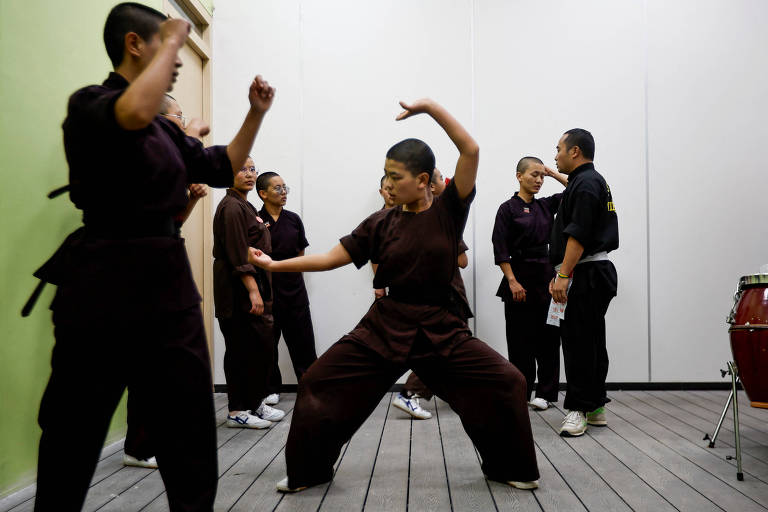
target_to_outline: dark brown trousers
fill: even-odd
[[[354,339],[345,337],[330,348],[313,364],[301,380],[286,448],[287,473],[290,487],[307,486],[329,481],[332,477],[333,467],[342,447],[372,412],[393,384],[410,366],[435,394],[447,402],[459,415],[465,430],[482,456],[482,469],[489,478],[502,481],[532,481],[539,477],[525,393],[526,385],[523,375],[502,356],[480,340],[473,337],[458,345],[446,356],[439,356],[426,341],[417,341],[407,360],[401,363],[391,361]]]
[[[224,370],[227,383],[228,403],[229,411],[245,411],[258,409],[262,401],[267,395],[268,377],[273,358],[273,348],[274,324],[272,314],[271,303],[267,302],[262,315],[255,315],[237,310],[231,318],[219,318],[219,325],[225,340]]]
[[[39,424],[42,429],[38,462],[36,511],[80,510],[82,506],[104,442],[112,415],[127,386],[132,399],[133,411],[144,424],[153,446],[172,511],[212,511],[217,485],[217,464],[215,425],[210,364],[200,306],[178,312],[140,312],[118,307],[113,311],[97,313],[85,309],[65,315],[54,311],[55,341],[52,358],[52,372],[40,406]],[[87,393],[88,400],[81,400],[83,393]]]
[[[549,307],[549,302],[530,303],[526,302],[514,302],[510,300],[504,302],[506,326],[506,337],[509,361],[521,371],[526,379],[527,391],[526,397],[530,400],[535,388],[535,396],[550,402],[558,402],[560,368],[560,335],[559,328],[546,324]],[[534,384],[538,374],[538,383]]]

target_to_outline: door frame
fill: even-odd
[[[176,5],[183,9],[182,17],[193,23],[194,27],[190,32],[187,43],[190,47],[202,60],[202,115],[204,120],[210,123],[212,118],[212,70],[211,33],[212,17],[200,0],[175,0]],[[203,278],[201,294],[203,298],[202,311],[210,359],[211,371],[214,372],[214,336],[213,329],[214,315],[213,292],[213,259],[212,255],[213,239],[212,227],[213,221],[213,203],[212,194],[208,194],[198,203],[203,211],[203,255],[206,262],[203,266]],[[176,15],[177,8],[168,0],[163,0],[163,11],[169,15]],[[209,146],[212,137],[211,133],[203,138],[204,145]]]

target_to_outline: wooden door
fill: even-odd
[[[182,110],[184,116],[188,118],[200,118],[210,122],[211,115],[210,110],[210,16],[198,0],[165,0],[164,5],[165,12],[172,17],[185,19],[194,25],[187,43],[178,54],[183,62],[176,84],[170,94],[176,99]],[[214,360],[213,345],[213,317],[212,238],[212,196],[209,189],[209,195],[199,201],[182,228],[182,231],[195,282],[203,299],[202,306],[205,328],[212,365]],[[205,137],[202,142],[207,146],[209,137]]]

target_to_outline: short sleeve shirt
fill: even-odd
[[[295,257],[309,245],[305,235],[304,225],[299,215],[291,211],[283,209],[277,220],[272,217],[263,206],[258,215],[263,219],[271,234],[272,246],[271,256],[273,260],[283,260]],[[302,273],[286,272],[272,274],[275,303],[280,306],[284,305],[292,307],[307,305],[309,301]]]

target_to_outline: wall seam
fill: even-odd
[[[651,315],[651,255],[650,246],[651,242],[650,237],[650,189],[649,138],[649,109],[648,105],[649,95],[649,32],[648,9],[648,0],[644,0],[643,5],[643,36],[644,58],[644,127],[645,149],[645,189],[646,195],[645,199],[646,207],[646,267],[647,299],[647,329],[648,345],[647,349],[648,363],[648,382],[652,382],[652,335],[651,326],[652,322]]]
[[[476,48],[475,39],[476,35],[475,28],[476,18],[475,14],[476,8],[476,0],[470,0],[470,43],[471,53],[470,62],[471,70],[470,74],[471,80],[470,84],[471,90],[471,121],[472,133],[476,134],[477,129],[476,122]],[[477,240],[477,225],[476,216],[473,211],[472,220],[472,281],[473,298],[472,305],[472,309],[475,313],[474,318],[474,328],[475,336],[480,337],[479,331],[477,311]]]

